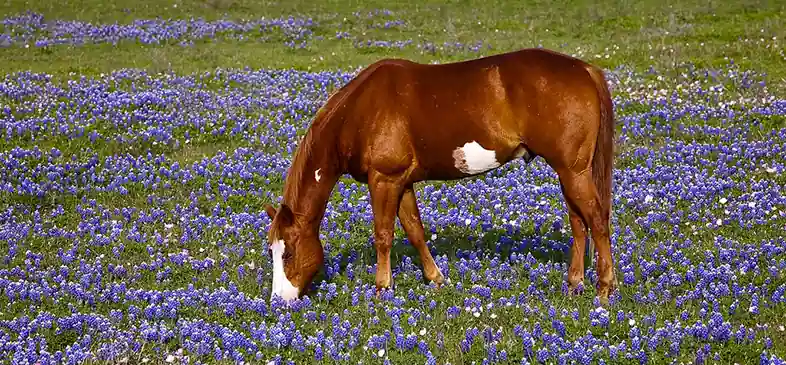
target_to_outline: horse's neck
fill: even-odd
[[[292,171],[285,184],[298,184],[291,186],[285,186],[285,200],[296,213],[303,224],[317,230],[325,212],[331,193],[341,174],[336,163],[337,157],[331,148],[315,145],[308,155],[295,157],[302,160],[292,166],[300,171]]]
[[[337,140],[342,133],[343,125],[339,124],[344,119],[336,116],[336,104],[341,102],[344,98],[342,93],[347,91],[343,89],[331,97],[328,101],[317,113],[313,122],[299,148],[292,165],[292,171],[285,184],[284,199],[299,216],[302,222],[318,230],[333,188],[344,172]]]

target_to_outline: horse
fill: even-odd
[[[287,302],[302,296],[323,264],[324,254],[318,231],[334,186],[344,174],[368,186],[373,217],[373,241],[377,263],[375,281],[378,297],[381,290],[391,288],[392,280],[390,257],[396,216],[420,258],[425,279],[440,286],[445,280],[427,247],[413,184],[428,180],[456,180],[484,174],[516,159],[528,162],[539,156],[557,173],[567,208],[573,240],[567,280],[572,294],[584,280],[584,257],[587,238],[597,251],[597,295],[601,303],[608,304],[608,296],[616,287],[611,253],[609,220],[611,210],[614,116],[610,91],[602,69],[574,57],[543,48],[529,48],[452,63],[426,64],[398,58],[386,58],[370,64],[330,96],[316,114],[295,152],[284,182],[283,193],[278,210],[268,203],[264,208],[271,221],[267,234],[273,265],[271,300],[277,295]]]

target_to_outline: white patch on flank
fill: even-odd
[[[283,240],[277,240],[271,245],[273,265],[273,282],[271,294],[271,300],[275,294],[287,301],[294,299],[298,296],[299,291],[297,287],[293,286],[286,276],[284,271],[283,256],[285,249],[285,244]]]
[[[315,179],[318,183],[319,182],[321,178],[320,174],[320,170],[322,169],[317,169],[315,172]]]
[[[476,142],[472,141],[467,143],[461,147],[456,148],[453,152],[454,161],[456,168],[465,173],[470,174],[476,174],[485,172],[491,170],[500,166],[500,164],[496,159],[495,151],[486,149]]]

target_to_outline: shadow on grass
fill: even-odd
[[[505,262],[513,253],[519,256],[531,255],[540,263],[569,263],[572,238],[569,228],[564,233],[552,230],[535,230],[531,225],[512,229],[495,228],[480,233],[457,226],[448,226],[438,233],[438,238],[427,245],[435,260],[440,261],[439,257],[446,257],[452,267],[459,260],[463,258],[469,259],[475,257],[486,263],[495,257]],[[361,246],[348,247],[337,249],[333,255],[326,256],[325,265],[313,280],[314,286],[323,281],[330,283],[338,276],[346,274],[346,268],[350,261],[357,270],[362,268],[365,275],[365,267],[376,265],[376,252],[372,244],[368,243]],[[405,258],[409,258],[417,270],[423,271],[422,261],[416,249],[408,241],[404,232],[399,230],[396,235],[391,252],[391,266],[394,277],[404,269]],[[585,252],[585,267],[589,267],[590,261]],[[326,274],[328,265],[333,267],[330,277]],[[338,271],[334,270],[338,259]],[[373,284],[373,273],[371,281],[366,284]],[[424,277],[422,283],[428,282]]]

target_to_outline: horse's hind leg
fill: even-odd
[[[573,243],[571,247],[571,260],[567,278],[570,294],[574,293],[580,283],[584,282],[584,259],[587,236],[586,226],[584,221],[581,217],[572,201],[566,198],[566,203],[569,215],[569,220],[573,238]],[[563,196],[567,196],[564,186],[562,185]]]
[[[443,275],[437,266],[426,244],[424,228],[420,216],[415,193],[411,185],[405,189],[399,204],[398,216],[403,228],[407,234],[410,242],[417,250],[421,259],[425,276],[427,280],[432,281],[438,285],[441,285],[444,279]]]
[[[557,171],[564,190],[565,199],[576,208],[577,212],[590,229],[591,235],[597,250],[598,258],[597,264],[598,282],[598,293],[601,303],[607,304],[609,295],[613,289],[613,265],[610,248],[609,221],[607,217],[602,214],[601,202],[589,169],[578,172],[567,169],[565,170]],[[581,257],[574,257],[573,260],[583,260],[583,249]],[[573,267],[574,261],[570,265]]]

